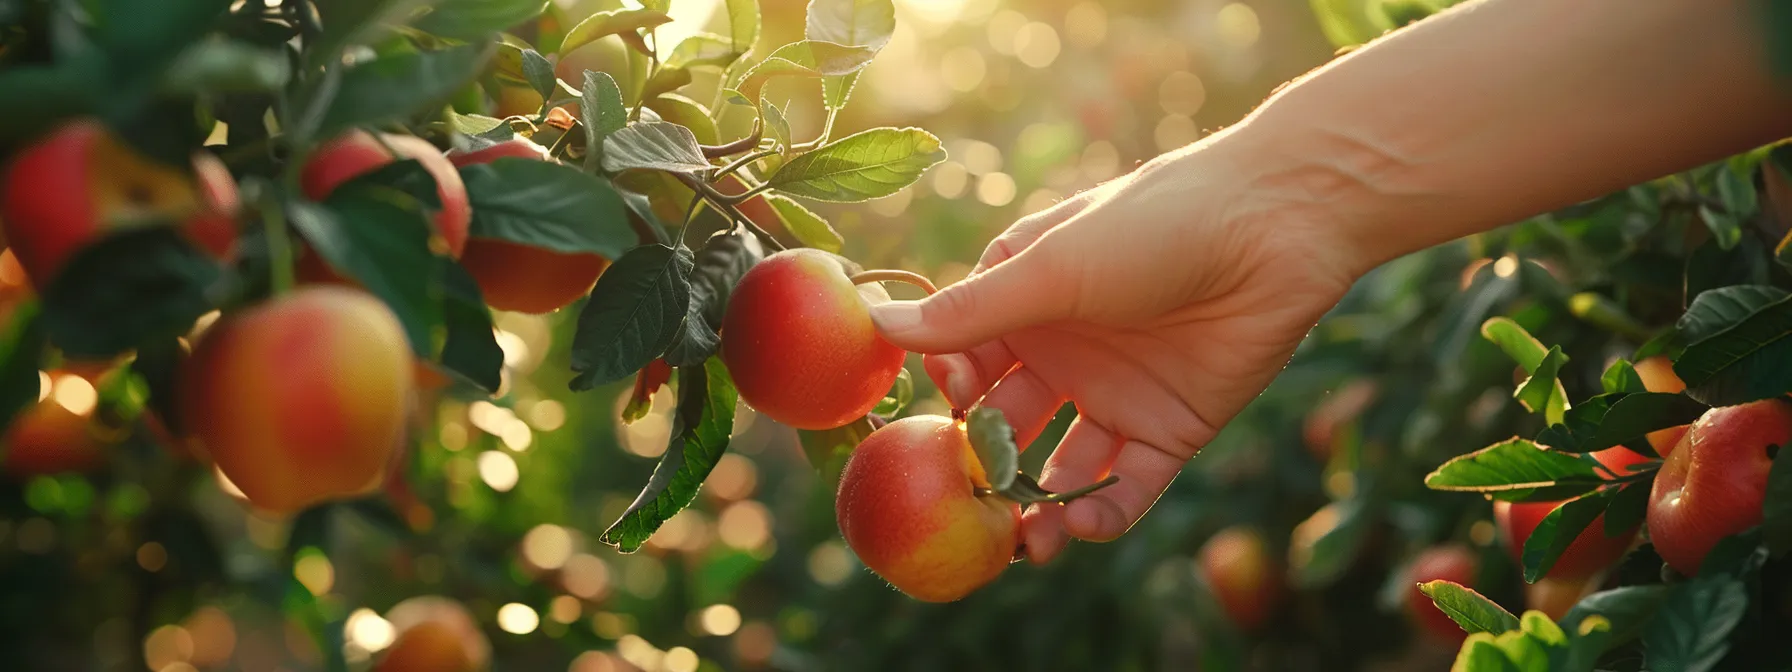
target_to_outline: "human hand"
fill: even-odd
[[[979,404],[1003,410],[1024,448],[1068,399],[1080,413],[1046,463],[1040,483],[1057,492],[1089,484],[1112,472],[1120,482],[1069,504],[1035,506],[1024,517],[1023,538],[1031,560],[1045,563],[1063,549],[1070,537],[1103,542],[1120,536],[1150,508],[1186,462],[1271,381],[1309,330],[1367,268],[1322,220],[1298,215],[1286,204],[1300,199],[1253,178],[1250,153],[1218,136],[1018,222],[991,243],[969,277],[923,300],[876,305],[871,315],[886,339],[901,347],[927,354],[926,369],[957,409]]]

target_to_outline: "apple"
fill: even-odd
[[[721,355],[735,381],[741,398],[757,412],[797,429],[822,430],[842,426],[863,417],[884,397],[900,372],[907,353],[881,338],[870,321],[869,306],[889,301],[888,293],[876,283],[854,285],[848,277],[859,268],[843,257],[815,249],[792,249],[769,256],[744,274],[731,295],[721,330]]]
[[[470,672],[487,669],[491,656],[491,645],[476,621],[464,606],[451,598],[430,595],[409,598],[392,607],[385,616],[397,635],[391,645],[383,651],[372,669],[376,672]]]
[[[1378,390],[1374,380],[1362,379],[1345,384],[1322,400],[1307,417],[1303,425],[1303,439],[1310,453],[1322,461],[1329,460],[1335,448],[1337,430],[1346,424],[1357,420],[1374,401]]]
[[[1480,560],[1470,548],[1459,544],[1447,544],[1429,548],[1421,552],[1410,565],[1406,606],[1409,615],[1425,634],[1439,642],[1455,646],[1467,638],[1467,633],[1453,620],[1435,605],[1432,600],[1420,591],[1419,585],[1438,580],[1448,581],[1470,588],[1475,587]]]
[[[318,147],[306,161],[300,176],[301,187],[307,198],[321,201],[343,183],[401,159],[415,159],[436,180],[441,209],[434,216],[436,231],[445,243],[450,256],[459,257],[466,244],[471,213],[465,186],[453,164],[433,145],[419,137],[386,133],[378,137],[364,131],[356,130],[329,141]],[[316,270],[301,269],[308,276]],[[314,254],[305,259],[315,260]]]
[[[1527,608],[1543,612],[1553,620],[1559,620],[1584,597],[1598,587],[1598,582],[1587,578],[1563,578],[1547,576],[1525,587],[1525,601]]]
[[[1235,526],[1222,530],[1209,539],[1200,550],[1198,561],[1199,574],[1233,622],[1242,630],[1249,632],[1260,629],[1278,607],[1285,591],[1282,569],[1270,553],[1263,535],[1253,528]]]
[[[0,466],[8,476],[21,481],[37,476],[65,473],[86,473],[96,471],[106,464],[108,447],[114,442],[102,434],[92,421],[93,405],[90,396],[84,401],[55,394],[59,386],[77,386],[92,390],[92,385],[74,373],[59,370],[47,374],[51,384],[44,397],[22,410],[4,430],[4,453]]]
[[[1669,566],[1684,575],[1695,575],[1707,553],[1722,539],[1762,523],[1768,476],[1778,450],[1792,439],[1792,403],[1778,397],[1735,406],[1713,408],[1700,417],[1680,440],[1660,469],[1651,492],[1645,521],[1656,549]]]
[[[1545,575],[1559,579],[1586,579],[1616,563],[1629,549],[1636,536],[1636,529],[1629,530],[1617,536],[1607,536],[1602,513],[1578,535]],[[1541,520],[1563,502],[1549,501],[1515,503],[1496,500],[1493,505],[1496,526],[1505,547],[1516,562],[1522,563],[1522,553],[1524,545]],[[1649,459],[1626,448],[1617,447],[1593,453],[1593,457],[1617,475],[1628,474],[1628,467]]]
[[[1647,391],[1651,392],[1677,394],[1684,391],[1685,385],[1675,372],[1671,361],[1664,356],[1658,355],[1641,360],[1632,365]],[[1667,458],[1681,437],[1686,433],[1688,426],[1683,425],[1647,433],[1646,439],[1661,457]]]
[[[403,437],[414,388],[413,357],[400,323],[384,303],[359,290],[337,285],[309,285],[239,312],[225,315],[201,335],[192,353],[179,369],[180,407],[184,427],[199,454],[207,455],[256,508],[288,514],[324,501],[355,496],[377,486]]]
[[[1019,545],[1020,506],[1004,498],[976,492],[990,487],[985,472],[970,445],[963,424],[942,416],[911,416],[891,423],[871,433],[851,454],[843,469],[836,499],[837,521],[846,543],[868,567],[903,593],[926,602],[952,602],[995,579],[1010,563]]]
[[[609,264],[607,259],[593,253],[567,253],[498,239],[471,237],[459,261],[480,287],[486,303],[496,309],[528,313],[548,313],[570,304],[588,293]],[[450,153],[448,157],[455,167],[482,164],[502,158],[522,158],[536,160],[551,160],[540,145],[526,139],[516,139],[468,153]]]

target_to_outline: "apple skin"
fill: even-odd
[[[465,186],[453,164],[432,144],[416,136],[385,134],[378,139],[364,131],[356,130],[334,139],[317,148],[307,160],[301,172],[301,187],[307,198],[321,201],[343,183],[400,159],[415,159],[435,179],[441,206],[434,219],[437,232],[446,244],[450,255],[458,258],[466,245],[471,214],[469,201]],[[387,144],[397,156],[387,152]],[[305,260],[316,260],[315,254]]]
[[[1233,622],[1244,632],[1258,631],[1275,612],[1285,594],[1284,573],[1270,552],[1263,535],[1253,528],[1234,526],[1218,532],[1205,543],[1199,552],[1198,567],[1202,578]]]
[[[1616,563],[1629,549],[1636,536],[1636,528],[1615,537],[1605,534],[1603,514],[1599,514],[1572,542],[1546,574],[1546,578],[1565,579],[1586,579]],[[1542,519],[1563,502],[1559,501],[1524,502],[1518,503],[1495,500],[1493,504],[1495,523],[1503,544],[1516,563],[1522,564],[1523,545]],[[1621,446],[1593,453],[1594,458],[1617,475],[1627,474],[1629,466],[1647,461],[1645,457]]]
[[[589,253],[566,253],[508,241],[471,236],[459,261],[480,287],[485,302],[495,309],[536,314],[548,313],[570,304],[587,294],[610,263],[603,256]],[[516,139],[464,154],[449,153],[448,159],[457,167],[487,163],[502,158],[549,160],[546,150],[530,140]]]
[[[857,268],[840,256],[814,249],[792,249],[769,256],[744,274],[730,298],[721,333],[721,355],[736,382],[741,398],[760,414],[798,429],[822,430],[842,426],[863,417],[884,397],[901,371],[906,353],[878,335],[869,316],[869,306],[889,301],[888,293],[875,282],[853,286],[848,275]]]
[[[1597,583],[1590,579],[1579,578],[1571,579],[1547,576],[1525,587],[1525,601],[1527,608],[1543,612],[1553,620],[1559,620],[1593,589],[1597,587]]]
[[[869,568],[908,596],[927,602],[953,602],[995,579],[1010,563],[1019,544],[1020,506],[1002,497],[974,495],[974,489],[990,485],[961,424],[940,416],[912,416],[891,423],[873,432],[854,450],[843,469],[836,500],[837,521],[846,543]]]
[[[5,430],[3,438],[4,454],[0,467],[11,478],[22,481],[35,477],[65,473],[92,473],[105,465],[111,442],[103,439],[91,421],[91,409],[84,413],[75,413],[51,397],[35,402],[21,411]],[[78,374],[58,370],[49,374],[53,381]]]
[[[1416,557],[1409,569],[1409,585],[1406,604],[1409,615],[1425,634],[1436,641],[1454,646],[1459,645],[1469,635],[1420,591],[1418,585],[1437,580],[1449,581],[1470,588],[1475,587],[1480,560],[1471,549],[1458,543],[1429,547]]]
[[[473,672],[477,669],[459,638],[459,634],[450,624],[434,621],[425,621],[414,626],[398,636],[382,654],[379,661],[373,668],[374,672]]]
[[[320,502],[354,496],[378,485],[403,437],[414,388],[413,357],[399,321],[383,303],[359,290],[335,285],[311,285],[220,319],[202,335],[178,373],[183,424],[198,453],[209,456],[255,507],[277,513],[291,513]]]
[[[1685,385],[1675,372],[1671,361],[1666,356],[1653,356],[1635,363],[1633,367],[1648,392],[1677,394],[1684,391]],[[1690,426],[1683,425],[1650,432],[1646,439],[1662,458],[1667,458]]]
[[[123,143],[98,121],[80,119],[62,126],[19,153],[0,177],[0,224],[4,225],[5,238],[32,285],[44,288],[76,252],[110,233],[159,221],[159,217],[188,217],[182,231],[202,248],[218,256],[235,241],[233,215],[238,201],[234,179],[209,154],[195,160],[199,181],[174,168],[152,162]]]
[[[1705,557],[1721,539],[1762,523],[1768,476],[1778,449],[1792,441],[1792,403],[1775,398],[1734,406],[1713,408],[1698,419],[1664,462],[1653,485],[1645,521],[1656,550],[1671,568],[1687,576],[1695,575]]]

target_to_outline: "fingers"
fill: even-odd
[[[1119,438],[1098,425],[1080,416],[1072,422],[1063,439],[1046,462],[1040,481],[1041,486],[1051,491],[1064,491],[1092,483],[1105,476],[1122,444]],[[1050,561],[1067,546],[1069,539],[1064,520],[1067,506],[1061,505],[1039,505],[1031,508],[1024,514],[1022,533],[1030,561],[1040,564]]]
[[[1034,245],[1008,260],[918,301],[885,302],[871,307],[871,316],[881,334],[890,342],[907,350],[929,354],[960,352],[1019,329],[1067,317],[1072,306],[1060,289],[1066,281],[1057,251],[1042,251],[1044,246]]]
[[[980,403],[984,406],[1001,410],[1014,431],[1017,446],[1023,451],[1037,438],[1066,399],[1049,387],[1041,377],[1023,365],[1012,370],[1008,375],[1001,379]]]
[[[1029,247],[1046,232],[1079,213],[1106,192],[1099,187],[1081,193],[1046,209],[1022,218],[990,243],[972,271],[973,275],[999,264]]]
[[[1065,529],[1071,536],[1092,541],[1108,541],[1119,537],[1146,513],[1172,482],[1184,464],[1184,460],[1147,444],[1129,440],[1120,450],[1110,472],[1119,478],[1118,483],[1067,504],[1064,518]]]
[[[923,364],[928,374],[954,408],[967,409],[976,404],[1004,376],[1017,364],[1017,358],[1004,342],[997,340],[973,348],[963,353],[928,355],[923,358]]]

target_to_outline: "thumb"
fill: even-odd
[[[1012,331],[1068,317],[1072,304],[1058,291],[1064,274],[1054,272],[1044,257],[1049,253],[1036,245],[1002,263],[947,287],[928,297],[917,301],[888,302],[871,307],[871,318],[882,335],[893,344],[910,351],[932,354],[960,352],[996,339]]]

